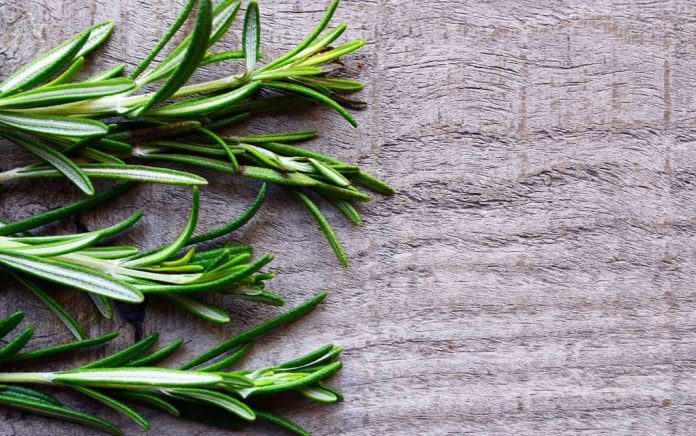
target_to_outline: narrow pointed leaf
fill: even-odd
[[[65,103],[84,100],[122,93],[132,90],[135,86],[135,82],[122,78],[117,78],[100,81],[86,82],[75,84],[66,84],[46,87],[20,93],[4,99],[0,99],[0,108],[19,108],[38,107]]]
[[[121,75],[125,68],[125,64],[118,64],[108,68],[84,80],[84,82],[90,83],[91,82],[98,82],[115,78]]]
[[[331,107],[341,114],[353,127],[357,127],[357,122],[344,108],[333,100],[318,92],[304,86],[282,82],[272,81],[266,81],[263,85],[273,88],[296,93],[309,97],[325,104]]]
[[[256,0],[252,0],[248,5],[244,21],[242,44],[244,50],[245,56],[246,74],[249,75],[254,71],[260,49],[260,24],[259,9]]]
[[[87,339],[87,336],[82,327],[74,317],[57,301],[32,281],[27,278],[13,272],[12,273],[15,278],[31,291],[66,327],[78,340]]]
[[[189,16],[197,0],[188,0],[184,5],[183,9],[158,42],[156,46],[155,46],[141,63],[139,63],[129,77],[133,79],[137,78],[150,64],[181,27]]]
[[[15,135],[5,135],[31,153],[35,155],[52,166],[65,176],[81,190],[88,195],[94,195],[94,188],[89,178],[72,160],[53,148],[42,143]]]
[[[198,299],[197,299],[183,295],[163,293],[159,295],[160,298],[173,304],[180,308],[185,310],[195,315],[200,318],[215,324],[225,324],[230,322],[230,315],[222,309]]]
[[[157,343],[159,336],[157,333],[153,333],[132,345],[121,350],[113,354],[83,366],[82,369],[101,368],[118,367],[123,365],[130,361],[140,357],[146,353]]]
[[[89,388],[78,386],[70,386],[75,390],[94,399],[128,417],[147,431],[150,430],[150,424],[145,418],[130,407],[119,401],[102,393]]]
[[[188,102],[176,103],[148,113],[149,116],[161,118],[178,118],[204,115],[210,113],[239,101],[252,95],[261,87],[261,81],[253,81],[243,86],[230,92],[211,97],[198,99]]]
[[[297,389],[301,394],[311,400],[323,403],[334,403],[342,400],[342,397],[338,396],[333,390],[325,389],[324,387],[317,385],[312,385]]]
[[[238,362],[252,350],[253,344],[249,343],[250,344],[245,344],[239,347],[239,349],[233,352],[229,355],[218,360],[210,364],[197,368],[202,371],[209,372],[222,371]]]
[[[254,411],[257,417],[263,420],[267,421],[284,429],[296,435],[301,436],[311,436],[311,433],[301,427],[288,419],[274,413],[263,410],[254,407]]]
[[[171,74],[167,80],[163,85],[148,102],[133,113],[133,117],[141,114],[145,113],[155,106],[163,102],[176,93],[179,88],[186,83],[198,66],[205,54],[212,27],[212,6],[210,0],[198,0],[198,8],[196,22],[191,38],[191,42],[186,50],[186,54],[182,58],[181,62]]]
[[[143,302],[143,297],[140,292],[127,283],[117,280],[106,274],[93,270],[70,264],[53,259],[48,259],[14,252],[6,250],[0,250],[0,264],[50,281],[127,302],[138,303]]]
[[[75,57],[79,57],[79,51],[89,38],[89,31],[85,30],[57,46],[35,58],[11,75],[0,84],[0,96],[9,94],[29,88],[34,85],[41,82],[58,71]]]
[[[52,222],[60,220],[71,215],[91,210],[123,194],[133,187],[133,183],[122,183],[89,198],[81,200],[66,206],[55,209],[20,220],[0,227],[0,236],[11,235],[33,229]]]
[[[201,364],[207,362],[236,347],[250,342],[254,339],[271,330],[290,324],[310,312],[320,303],[324,300],[327,294],[324,291],[316,296],[285,312],[234,337],[220,343],[183,364],[179,369],[188,369]]]
[[[339,262],[344,268],[347,267],[347,257],[332,227],[324,215],[315,203],[305,194],[296,190],[292,190],[293,193],[307,209],[318,225],[324,234]]]
[[[189,398],[221,408],[247,421],[252,421],[256,418],[253,410],[248,406],[235,398],[215,391],[203,389],[172,389],[168,391],[174,396],[181,398]]]
[[[85,44],[81,48],[75,57],[80,57],[85,56],[98,47],[110,36],[114,28],[114,21],[108,20],[96,24],[86,29],[89,33],[89,37]]]
[[[163,168],[133,165],[91,164],[80,164],[80,169],[88,176],[95,178],[124,180],[153,183],[188,186],[195,185],[204,185],[208,183],[204,178],[190,173]],[[23,170],[17,174],[17,178],[38,178],[55,177],[60,174],[55,170],[46,168],[33,168]]]
[[[84,57],[79,57],[73,61],[73,63],[66,70],[57,77],[46,84],[42,86],[42,88],[60,85],[70,82],[74,77],[76,75],[80,72],[84,65],[85,61]]]
[[[33,335],[34,330],[33,327],[29,327],[18,334],[15,338],[10,341],[0,349],[0,364],[7,361],[16,354],[26,345]]]
[[[268,186],[264,181],[252,205],[238,217],[230,222],[215,229],[190,238],[186,244],[189,245],[207,241],[230,233],[238,229],[251,220],[264,202],[268,190]]]
[[[109,129],[103,124],[99,122],[87,119],[55,116],[26,114],[17,112],[12,112],[0,111],[0,127],[7,127],[37,134],[81,138],[105,135]]]
[[[135,391],[131,392],[125,391],[127,392],[118,392],[116,395],[123,400],[135,402],[159,409],[174,416],[179,416],[180,414],[178,410],[171,404],[153,393]]]
[[[118,332],[114,332],[94,338],[84,339],[68,343],[39,349],[14,355],[8,361],[14,362],[17,361],[23,361],[43,358],[66,352],[67,352],[102,344],[112,340],[113,339],[118,336]]]
[[[93,303],[101,315],[106,319],[111,320],[113,316],[113,308],[111,302],[107,297],[100,295],[89,293],[88,295],[90,299]]]
[[[32,389],[20,386],[4,386],[0,391],[0,393],[10,396],[33,401],[37,401],[57,406],[63,405],[52,395]]]
[[[134,367],[147,366],[155,364],[164,359],[173,353],[180,348],[180,346],[184,343],[183,339],[178,339],[165,347],[155,352],[136,360],[126,363],[125,366],[130,367]]]
[[[101,430],[113,435],[120,435],[121,433],[117,427],[107,421],[85,413],[80,412],[60,406],[50,404],[40,401],[16,398],[0,392],[0,404],[24,411],[53,418],[93,427]]]
[[[14,330],[25,317],[25,313],[22,311],[17,311],[8,316],[0,321],[0,339],[4,338],[7,334]]]
[[[181,248],[185,246],[195,229],[198,217],[199,207],[199,192],[197,187],[193,188],[193,204],[189,218],[185,226],[177,238],[169,244],[154,252],[148,255],[123,263],[123,267],[135,268],[157,263],[167,259],[177,253]]]

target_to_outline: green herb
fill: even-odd
[[[169,244],[146,252],[141,252],[135,247],[110,246],[98,245],[102,240],[120,233],[135,225],[142,215],[141,211],[110,227],[84,233],[52,236],[15,235],[21,232],[63,217],[77,210],[84,210],[120,192],[119,187],[70,206],[0,227],[0,266],[10,271],[52,311],[77,338],[84,338],[84,334],[78,323],[58,302],[27,276],[59,284],[87,292],[104,315],[110,317],[109,299],[140,304],[146,295],[152,294],[202,318],[215,323],[225,323],[231,321],[226,312],[201,300],[182,295],[191,292],[217,292],[237,298],[282,306],[283,299],[265,289],[265,281],[273,276],[257,272],[274,258],[269,254],[253,260],[250,247],[229,246],[201,251],[191,248],[183,255],[177,254],[186,247],[223,236],[249,221],[262,204],[267,188],[263,185],[255,202],[239,217],[213,230],[194,236],[198,214],[198,190],[193,190],[193,208],[186,225],[177,238]]]
[[[260,419],[273,423],[296,434],[310,434],[304,429],[283,417],[255,407],[252,397],[268,395],[271,400],[281,393],[294,391],[311,400],[323,403],[342,401],[343,397],[337,390],[324,385],[323,381],[341,368],[341,362],[336,360],[342,349],[333,345],[327,345],[305,355],[277,365],[250,370],[228,371],[229,367],[239,362],[251,349],[254,340],[263,334],[293,322],[310,312],[326,297],[323,293],[268,321],[225,341],[198,355],[176,370],[158,365],[160,361],[170,356],[184,344],[181,338],[157,351],[151,352],[158,339],[158,334],[150,335],[142,340],[111,355],[74,369],[48,372],[0,372],[0,404],[25,411],[96,428],[111,434],[122,434],[117,426],[101,418],[65,406],[52,395],[35,389],[42,386],[71,389],[117,411],[146,429],[150,429],[150,424],[135,407],[140,406],[155,408],[179,417],[195,419],[203,412],[210,418],[220,416],[208,422],[223,423],[227,426],[243,426]],[[31,327],[24,330],[0,349],[0,363],[34,360],[105,343],[114,338],[114,334],[21,352],[34,333]],[[24,315],[18,312],[0,321],[0,339],[18,327]]]

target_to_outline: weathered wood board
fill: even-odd
[[[344,223],[337,227],[351,260],[350,270],[339,269],[311,220],[276,189],[254,222],[232,237],[278,255],[272,269],[281,274],[272,286],[293,304],[326,287],[332,294],[325,305],[304,321],[264,341],[248,364],[271,362],[333,340],[345,346],[345,368],[332,382],[348,395],[345,403],[328,407],[290,398],[281,410],[320,435],[434,434],[692,434],[696,419],[696,309],[694,247],[696,240],[696,146],[693,90],[696,85],[696,7],[689,1],[376,1],[344,1],[336,19],[350,23],[349,36],[366,38],[366,48],[346,61],[347,72],[368,83],[361,96],[370,107],[357,115],[361,127],[353,129],[329,109],[317,108],[306,114],[257,119],[241,127],[254,132],[313,127],[324,133],[312,146],[358,163],[390,181],[400,192],[395,198],[379,198],[362,208],[366,224],[359,228]],[[164,30],[182,1],[104,0],[0,0],[0,77],[42,49],[95,21],[113,17],[119,25],[96,67],[140,58]],[[139,334],[160,331],[166,340],[184,336],[192,353],[275,312],[257,305],[226,303],[238,318],[228,327],[218,329],[150,303],[144,313],[127,309],[112,323],[99,321],[84,298],[66,292],[64,299],[71,302],[95,335],[118,327],[123,345]],[[129,238],[155,244],[173,238],[184,221],[190,194],[179,188],[141,187],[129,197],[66,226],[101,226],[142,207],[147,217]],[[283,0],[262,2],[265,53],[272,56],[301,38],[320,16],[324,1]],[[240,211],[253,197],[255,184],[209,174],[214,182],[203,194],[202,228],[209,228]],[[66,184],[65,194],[34,184],[8,185],[0,198],[2,214],[16,219],[77,197]],[[3,409],[0,435],[91,434],[86,430]],[[6,283],[0,315],[21,308],[30,310],[46,340],[65,334],[35,300]],[[218,434],[210,429],[146,411],[158,435]],[[140,429],[108,411],[85,402],[81,406],[124,425],[129,435]],[[10,168],[25,157],[5,144],[1,168]],[[238,47],[239,24],[225,44]],[[273,434],[272,427],[258,426],[250,432]],[[81,360],[54,362],[58,368]]]

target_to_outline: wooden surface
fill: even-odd
[[[271,267],[281,275],[272,285],[292,305],[324,288],[332,291],[326,304],[304,321],[263,342],[247,365],[273,362],[332,340],[345,346],[345,368],[331,383],[344,391],[348,401],[339,405],[314,405],[291,396],[280,410],[320,435],[433,434],[692,434],[696,418],[696,299],[694,291],[696,224],[695,86],[696,82],[696,9],[690,1],[373,1],[344,1],[336,20],[350,23],[349,36],[366,38],[366,48],[346,60],[347,73],[368,83],[360,96],[370,107],[357,115],[361,127],[352,129],[332,111],[318,107],[307,114],[254,120],[239,130],[256,132],[317,127],[324,135],[310,146],[358,163],[390,181],[400,192],[395,198],[379,198],[362,208],[366,224],[359,228],[343,223],[337,226],[352,263],[348,271],[339,269],[310,219],[276,189],[253,223],[233,235],[233,239],[279,255]],[[107,48],[97,53],[103,65],[141,57],[170,22],[181,1],[139,1],[0,0],[0,75],[5,75],[41,49],[99,19],[114,18],[119,25]],[[144,312],[125,307],[113,323],[98,322],[85,297],[63,294],[95,334],[119,328],[123,345],[137,335],[160,330],[165,338],[186,337],[191,353],[277,312],[258,305],[225,302],[235,315],[234,324],[219,329],[150,303]],[[173,238],[185,220],[189,192],[180,188],[142,187],[129,197],[65,227],[109,224],[138,207],[149,213],[127,239],[152,245]],[[321,15],[321,3],[307,0],[262,1],[265,54],[278,54],[300,38]],[[255,184],[210,174],[213,185],[203,193],[202,229],[224,221],[251,201]],[[9,186],[0,199],[1,211],[13,219],[77,198],[71,187],[55,197],[55,187]],[[91,434],[84,430],[16,412],[1,411],[0,435]],[[35,300],[8,284],[3,296],[2,315],[19,308],[31,310],[45,338],[67,337]],[[211,429],[148,411],[156,435],[215,434]],[[101,407],[81,405],[125,426],[128,434],[139,434],[138,428]],[[8,145],[1,166],[10,168],[24,157]],[[238,48],[239,24],[225,44]],[[272,434],[272,427],[256,426],[249,433]],[[84,358],[52,363],[61,368]]]

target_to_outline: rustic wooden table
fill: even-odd
[[[696,196],[696,118],[688,114],[694,109],[696,8],[687,0],[648,1],[374,1],[344,1],[336,20],[350,23],[349,36],[366,38],[366,48],[346,61],[348,71],[368,84],[360,96],[370,107],[357,115],[361,127],[352,129],[332,111],[317,107],[307,114],[258,119],[241,127],[245,131],[259,132],[317,127],[324,135],[310,145],[360,164],[391,182],[400,192],[395,198],[379,198],[363,208],[365,223],[360,229],[343,223],[337,227],[351,260],[350,270],[340,270],[311,220],[276,189],[254,222],[233,235],[233,239],[279,255],[271,268],[281,274],[272,286],[293,305],[324,287],[332,291],[326,304],[302,322],[263,342],[249,363],[271,362],[333,340],[345,346],[345,369],[331,381],[346,393],[346,403],[326,406],[291,399],[280,410],[318,434],[560,434],[693,434],[696,414],[696,298],[693,290]],[[107,47],[99,52],[100,66],[141,57],[172,19],[182,0],[142,1],[0,0],[0,77],[65,36],[99,20],[113,17],[119,25]],[[151,304],[144,311],[122,306],[114,322],[100,322],[84,297],[67,291],[61,295],[95,334],[119,328],[121,345],[146,332],[161,331],[165,339],[188,338],[187,350],[196,351],[277,312],[259,305],[224,303],[236,315],[233,324],[221,329]],[[190,195],[186,189],[147,186],[101,210],[54,229],[104,226],[140,207],[148,211],[145,219],[128,237],[153,245],[173,238],[184,221]],[[262,2],[265,54],[274,55],[298,40],[320,16],[324,1],[283,0]],[[240,212],[253,196],[254,184],[210,173],[212,184],[203,194],[202,228],[209,228]],[[0,199],[2,214],[16,219],[77,198],[75,190],[64,184],[64,193],[27,183],[8,186]],[[92,434],[86,430],[3,409],[0,435]],[[26,308],[46,339],[67,336],[40,304],[7,282],[0,314]],[[218,434],[210,429],[147,411],[154,425],[153,435]],[[79,405],[124,425],[129,435],[140,430],[102,407]],[[25,158],[15,148],[4,144],[3,169]],[[231,48],[239,46],[239,24],[225,43]],[[274,433],[272,427],[256,426],[249,432]],[[56,368],[85,359],[53,363]]]

